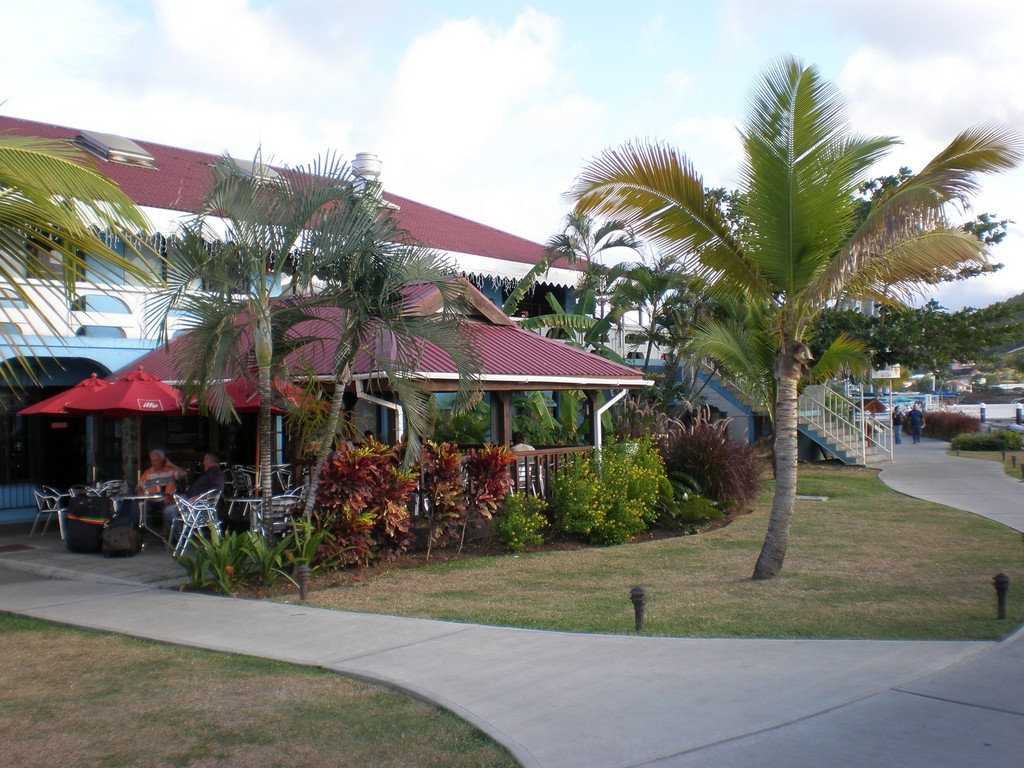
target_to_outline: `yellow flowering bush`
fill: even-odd
[[[661,457],[648,438],[638,442],[608,445],[593,456],[579,459],[568,467],[561,469],[554,479],[551,504],[552,516],[557,528],[564,532],[581,536],[590,543],[605,545],[623,544],[648,528],[657,517],[659,505],[669,485]]]
[[[549,525],[543,513],[548,505],[542,498],[520,494],[508,494],[505,498],[502,514],[498,520],[498,532],[504,544],[513,552],[520,552],[529,547],[538,546],[543,543],[543,529]]]

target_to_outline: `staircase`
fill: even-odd
[[[876,465],[892,460],[892,426],[888,414],[881,414],[876,418],[873,413],[861,411],[861,405],[824,385],[812,385],[806,387],[800,395],[798,407],[799,431],[820,446],[825,452],[834,456],[844,464],[853,465]]]

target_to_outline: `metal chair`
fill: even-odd
[[[177,494],[174,497],[178,518],[182,528],[177,540],[174,544],[173,551],[173,556],[180,556],[184,554],[193,536],[200,535],[203,528],[210,528],[219,527],[220,523],[217,512],[217,507],[221,491],[215,489],[206,492],[191,500]]]
[[[96,489],[99,495],[114,497],[125,496],[130,494],[132,489],[128,482],[124,480],[108,480],[98,485]]]
[[[72,497],[77,496],[99,496],[100,494],[96,487],[83,484],[76,484],[68,488],[68,495]]]
[[[69,495],[49,486],[44,485],[33,491],[37,512],[29,537],[33,537],[41,519],[43,523],[43,527],[40,535],[45,535],[51,520],[56,516],[61,539],[65,539],[63,514],[66,510],[66,501]]]
[[[259,526],[264,535],[268,533],[276,536],[290,532],[292,525],[292,519],[297,510],[301,512],[305,497],[305,487],[296,487],[282,494],[271,496],[271,512],[269,520],[265,520],[260,517]]]
[[[255,494],[255,481],[254,472],[249,468],[242,465],[234,465],[230,467],[229,473],[233,491],[232,495],[236,497],[253,497]]]

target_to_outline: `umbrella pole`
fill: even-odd
[[[97,440],[96,417],[91,415],[86,417],[86,446],[88,475],[91,479],[92,484],[96,484],[97,468]]]

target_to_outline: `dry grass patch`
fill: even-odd
[[[498,625],[589,632],[631,632],[633,622],[628,590],[639,583],[649,588],[646,632],[666,636],[858,638],[998,639],[1014,629],[1014,623],[996,621],[992,575],[1005,570],[1015,583],[1024,583],[1024,552],[1020,534],[982,518],[895,494],[880,482],[873,470],[828,466],[802,466],[800,494],[829,496],[829,501],[798,501],[789,555],[782,576],[767,583],[748,579],[766,530],[769,496],[763,495],[752,514],[738,518],[728,527],[699,535],[614,547],[472,559],[415,569],[394,569],[353,584],[313,592],[309,602],[324,607]],[[1020,617],[1024,606],[1021,590],[1011,591],[1010,616]]]
[[[0,764],[23,768],[137,766],[247,766],[438,766],[489,767],[518,765],[505,751],[453,715],[392,691],[321,671],[242,657],[230,656],[57,627],[40,622],[0,615],[4,652],[0,658],[0,685],[4,692],[0,713],[4,744]]]

